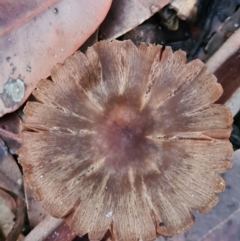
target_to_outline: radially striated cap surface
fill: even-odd
[[[51,75],[52,80],[41,80],[33,94],[37,101],[28,102],[24,110],[26,117],[22,134],[23,144],[19,152],[19,160],[23,168],[26,184],[33,188],[36,200],[43,200],[44,208],[53,216],[59,218],[71,217],[68,223],[79,236],[88,233],[90,240],[100,240],[109,228],[115,241],[135,241],[140,240],[149,241],[155,239],[157,234],[171,236],[184,231],[192,225],[195,220],[190,210],[196,210],[202,213],[208,212],[218,201],[217,193],[224,191],[225,181],[218,175],[232,166],[227,159],[232,153],[232,147],[228,139],[231,131],[232,117],[228,108],[214,103],[221,95],[223,91],[221,86],[213,75],[207,72],[205,65],[199,60],[194,60],[187,64],[185,53],[179,50],[173,53],[172,48],[155,45],[148,45],[143,43],[136,47],[131,41],[102,41],[89,48],[85,54],[78,52],[53,68]]]

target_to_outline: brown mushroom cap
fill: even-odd
[[[225,181],[217,174],[231,167],[231,163],[226,160],[232,153],[232,147],[228,139],[231,130],[232,118],[229,108],[213,103],[222,95],[222,88],[217,82],[215,77],[207,72],[203,63],[197,59],[187,64],[185,53],[179,50],[173,53],[170,47],[141,44],[137,47],[129,41],[102,41],[89,48],[85,54],[78,52],[53,68],[51,77],[53,81],[41,80],[33,94],[38,101],[28,102],[24,110],[26,117],[22,134],[23,145],[19,152],[19,160],[23,167],[25,179],[28,185],[34,189],[36,200],[43,200],[44,207],[53,217],[64,218],[71,216],[70,226],[80,235],[88,233],[90,239],[100,240],[109,228],[115,240],[136,241],[140,239],[145,241],[152,240],[156,237],[157,232],[162,235],[174,235],[185,230],[193,224],[194,220],[191,210],[197,210],[202,213],[208,212],[218,201],[217,193],[224,191]]]

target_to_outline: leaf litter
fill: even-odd
[[[239,177],[240,169],[239,161],[240,157],[239,151],[236,151],[234,157],[232,158],[233,168],[223,175],[227,183],[226,189],[224,193],[220,195],[220,200],[217,206],[211,211],[203,216],[201,214],[195,213],[194,214],[197,218],[196,224],[188,231],[184,234],[169,238],[160,237],[156,240],[161,241],[165,240],[174,241],[213,241],[217,240],[226,241],[233,240],[231,241],[239,240],[240,210],[239,212],[240,206],[239,202],[240,198],[239,189],[235,183],[239,183],[240,179]],[[16,209],[12,211],[7,207],[8,211],[10,210],[10,218],[18,214],[22,214],[23,220],[26,213],[25,204],[21,201],[25,200],[22,183],[22,175],[20,170],[13,157],[8,153],[15,154],[20,142],[17,138],[16,132],[12,131],[13,135],[11,136],[7,135],[3,128],[4,132],[0,130],[0,134],[3,141],[0,146],[4,151],[4,155],[0,162],[0,190],[6,194],[5,196],[10,194],[15,203],[18,208],[19,212],[16,211]],[[229,6],[221,9],[222,3],[224,1],[219,1],[218,15],[224,22],[228,13],[230,16],[239,5],[237,0],[233,0]],[[36,210],[36,214],[33,214],[34,218],[35,219],[31,225],[32,229],[38,223],[43,223],[42,218],[36,218],[36,216],[42,213],[41,204],[36,202],[37,207]],[[58,241],[57,234],[59,232],[53,229],[52,233],[50,232],[47,240],[53,240],[49,237],[54,236],[54,240]],[[27,195],[29,198],[29,203],[32,202],[34,207],[34,199],[31,199],[31,195]],[[88,240],[86,236],[82,238],[79,237],[74,240]],[[59,233],[67,226],[65,225],[61,224]],[[22,230],[21,226],[22,221],[18,219],[20,230],[19,234]],[[18,239],[10,239],[14,236],[8,236],[9,241],[16,240]],[[173,41],[169,44],[175,46],[176,42]],[[118,33],[123,33],[124,29],[120,29]],[[211,30],[212,32],[216,31],[217,27],[215,27],[215,30]],[[162,41],[161,39],[163,35],[160,37],[158,41]],[[193,53],[189,49],[190,56]],[[165,43],[169,43],[168,38]],[[8,180],[6,177],[12,177]],[[22,232],[29,233],[26,230]],[[69,229],[66,233],[71,232]],[[28,189],[26,193],[30,193]],[[26,69],[30,70],[28,66]],[[31,216],[29,213],[28,218]],[[101,27],[100,29],[100,35],[101,33]],[[175,34],[172,31],[171,34]],[[201,54],[197,55],[201,57]],[[33,70],[32,67],[30,72]],[[8,123],[9,120],[5,121]]]

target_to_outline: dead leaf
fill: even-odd
[[[17,164],[13,158],[8,152],[8,150],[6,146],[0,138],[0,189],[6,190],[13,193],[17,196],[18,196],[22,199],[24,199],[23,188],[23,180],[22,175]]]
[[[0,118],[0,137],[4,142],[8,148],[9,152],[12,154],[16,154],[17,149],[19,149],[21,145],[21,141],[18,135],[21,130],[22,126],[22,122],[19,116],[15,113],[10,113],[12,114],[8,114]]]
[[[0,63],[0,116],[17,109],[27,98],[35,87],[36,83],[42,78],[49,76],[52,66],[59,62],[63,62],[64,59],[76,51],[97,28],[103,20],[110,8],[111,0],[87,0],[74,0],[70,1],[62,0],[27,0],[23,1],[7,0],[2,0],[0,4]]]
[[[7,148],[4,143],[0,139],[0,192],[1,194],[5,193],[5,201],[6,199],[6,195],[9,196],[7,204],[11,203],[11,207],[15,208],[10,208],[15,218],[15,222],[9,226],[10,231],[9,231],[7,236],[6,241],[12,241],[17,239],[23,228],[25,216],[25,204],[23,190],[23,182],[22,175],[17,164],[13,158],[8,152]],[[9,217],[13,218],[12,217],[11,213],[8,212]],[[2,209],[0,212],[2,217]],[[13,200],[10,202],[9,200]]]
[[[240,7],[233,15],[227,18],[222,25],[218,28],[216,32],[209,41],[205,48],[206,53],[207,53],[204,59],[204,61],[207,61],[223,44],[226,40],[227,39],[239,28],[240,24]]]
[[[120,36],[129,31],[143,22],[170,2],[170,0],[120,0],[122,1],[117,0],[113,0],[113,2],[109,12],[106,18],[100,27],[101,38],[106,39],[110,38],[111,39],[116,38]]]
[[[16,205],[14,200],[10,195],[5,192],[1,190],[0,191],[0,233],[0,240],[5,240],[8,235],[13,228],[15,223],[14,220],[15,216],[14,214],[16,211]]]
[[[85,52],[86,51],[88,47],[92,46],[94,43],[98,42],[99,27],[84,43],[80,48],[80,52],[81,50],[84,54]]]
[[[239,83],[240,77],[239,73],[240,73],[239,67],[240,45],[240,29],[238,29],[214,54],[206,63],[209,71],[213,73],[217,76],[219,82],[223,86],[224,92],[219,101],[217,102],[221,103],[225,103],[226,106],[230,108],[233,116],[235,116],[239,111],[240,86]]]
[[[33,228],[39,224],[47,215],[46,211],[44,210],[42,206],[42,202],[38,201],[35,200],[33,196],[33,192],[30,188],[26,187],[26,197],[28,201],[28,211],[27,209],[29,223],[31,228]]]
[[[23,228],[25,216],[25,205],[23,201],[20,198],[13,194],[8,192],[4,192],[4,191],[0,189],[0,214],[1,212],[0,219],[0,240],[4,240],[9,241],[17,240]]]
[[[10,241],[17,240],[24,226],[25,215],[26,211],[25,206],[25,202],[20,198],[19,197],[12,194],[13,197],[15,201],[17,208],[16,207],[15,218],[15,223],[12,229],[8,235],[6,241]]]

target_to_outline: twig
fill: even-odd
[[[23,241],[41,241],[45,239],[53,231],[64,221],[61,219],[57,219],[50,216],[46,216],[43,221],[39,224],[27,235]]]

